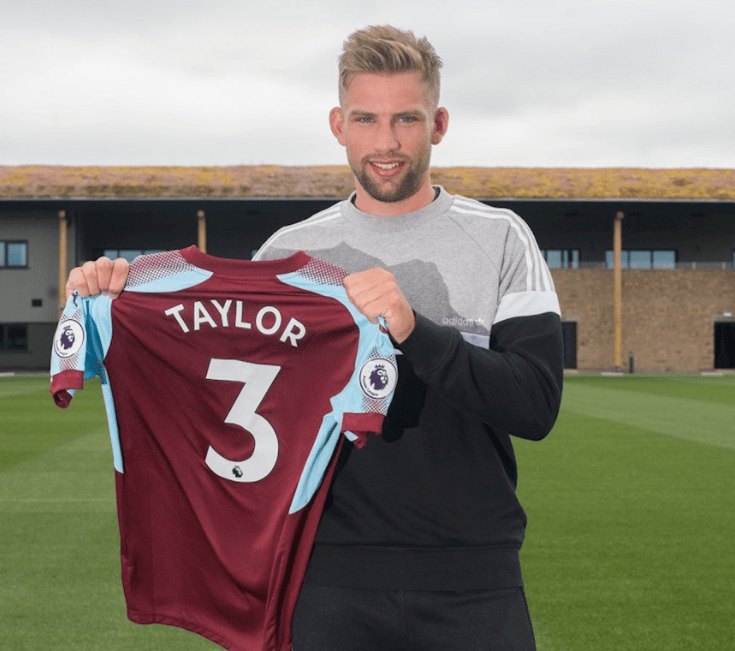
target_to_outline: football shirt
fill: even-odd
[[[115,471],[123,585],[129,618],[134,622],[171,624],[194,631],[233,651],[284,651],[291,648],[290,623],[342,434],[360,447],[370,432],[380,432],[396,380],[394,349],[384,329],[371,323],[351,305],[342,286],[343,270],[300,252],[281,260],[259,262],[216,259],[193,248],[139,257],[131,265],[126,289],[118,299],[69,297],[52,346],[51,391],[58,406],[66,407],[87,378],[100,377],[108,418]]]

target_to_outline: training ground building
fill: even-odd
[[[689,169],[629,169],[435,168],[432,180],[449,191],[517,212],[529,223],[550,267],[561,303],[565,349],[565,365],[569,370],[613,372],[724,372],[735,367],[735,170]],[[212,256],[249,258],[275,229],[302,219],[349,195],[355,189],[348,167],[298,167],[252,166],[197,168],[142,168],[21,166],[0,168],[0,372],[48,369],[50,347],[69,269],[102,255],[127,257],[196,244]]]

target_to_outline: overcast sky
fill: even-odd
[[[433,153],[434,166],[600,167],[611,166],[735,168],[735,3],[730,0],[377,0],[362,2],[341,0],[0,0],[0,164],[135,165],[344,164],[346,155],[329,131],[327,116],[337,97],[336,61],[347,34],[366,25],[388,23],[428,37],[443,60],[442,104],[450,111],[450,131]]]

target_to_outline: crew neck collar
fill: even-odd
[[[259,261],[247,260],[238,260],[216,257],[202,252],[195,246],[190,246],[180,251],[182,256],[190,263],[197,267],[211,271],[221,275],[236,275],[240,276],[244,274],[259,276],[277,275],[294,272],[304,266],[311,258],[303,252],[299,251],[285,258]]]
[[[342,202],[341,212],[345,218],[356,225],[369,229],[379,229],[383,231],[399,231],[409,229],[419,225],[425,225],[427,221],[437,217],[450,208],[454,198],[440,186],[433,186],[437,193],[436,198],[428,205],[416,211],[397,215],[383,216],[375,215],[361,211],[354,204],[356,193],[352,194],[348,199]]]

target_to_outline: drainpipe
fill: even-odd
[[[622,371],[623,367],[622,338],[622,277],[621,268],[622,246],[622,221],[624,217],[624,212],[617,212],[614,223],[613,257],[614,261],[614,364],[615,370]]]
[[[60,210],[58,213],[58,238],[59,248],[58,271],[58,316],[60,317],[64,310],[66,299],[66,282],[68,271],[68,223],[65,210]]]
[[[197,247],[202,253],[206,253],[206,220],[205,213],[202,209],[197,212],[198,224],[198,230]]]

